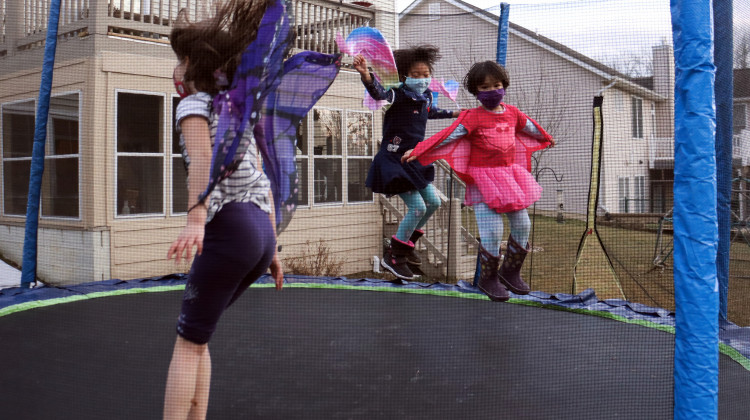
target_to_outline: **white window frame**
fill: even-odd
[[[308,119],[310,126],[310,130],[308,136],[308,168],[308,174],[313,175],[308,178],[312,184],[312,189],[308,189],[308,195],[311,202],[311,206],[316,208],[321,207],[340,207],[345,205],[346,201],[346,192],[344,186],[344,182],[346,170],[345,159],[346,154],[345,145],[345,109],[326,107],[315,107],[307,114],[311,116]],[[320,110],[337,111],[341,113],[341,132],[342,136],[341,143],[341,155],[314,155],[315,126],[314,114],[315,110]],[[341,172],[341,189],[340,200],[334,202],[320,203],[315,203],[315,179],[314,174],[316,158],[327,159],[339,159],[342,161]]]
[[[45,164],[48,159],[77,158],[78,162],[78,217],[53,216],[45,216],[43,213],[43,199],[41,198],[42,190],[40,193],[40,200],[39,215],[40,219],[47,220],[82,221],[82,211],[83,213],[82,183],[81,179],[82,175],[81,142],[82,133],[81,124],[83,100],[83,95],[82,90],[72,90],[52,94],[50,98],[74,94],[78,94],[78,153],[65,155],[48,155],[50,130],[54,130],[54,126],[49,123],[49,114],[48,117],[48,129],[47,138],[45,141]],[[31,161],[33,157],[23,158],[4,158],[4,138],[2,118],[0,118],[0,163],[0,175],[4,173],[5,161],[22,161],[26,160]],[[0,117],[4,117],[4,113],[3,108],[7,105],[12,105],[17,103],[32,102],[34,110],[34,118],[36,121],[37,109],[37,102],[38,98],[26,98],[0,104]],[[25,219],[26,215],[9,214],[5,212],[4,192],[5,182],[0,182],[0,214],[6,217]]]
[[[371,111],[349,110],[345,110],[344,123],[344,142],[345,164],[342,169],[344,177],[342,182],[347,185],[346,192],[346,205],[357,205],[370,204],[374,203],[376,194],[373,192],[371,200],[359,201],[350,201],[348,195],[349,190],[348,187],[348,167],[349,159],[358,159],[362,160],[369,159],[370,164],[372,164],[376,150],[374,131],[374,123],[375,125],[374,113]],[[348,143],[349,139],[348,126],[348,121],[347,121],[349,113],[356,113],[369,114],[371,119],[371,156],[366,156],[354,155],[350,157]]]
[[[647,208],[646,203],[646,184],[645,179],[646,177],[642,175],[638,175],[633,177],[634,198],[635,202],[634,211],[636,213],[645,213]]]
[[[182,153],[174,154],[172,148],[172,142],[173,140],[172,135],[173,129],[176,124],[175,117],[172,104],[175,98],[176,99],[181,97],[177,94],[173,94],[168,98],[169,104],[168,121],[171,123],[166,126],[168,127],[167,131],[169,138],[169,143],[169,156],[168,158],[169,166],[166,170],[169,175],[167,185],[169,185],[171,194],[168,195],[166,205],[170,216],[187,216],[187,210],[184,212],[174,212],[174,179],[172,178],[173,170],[173,165],[175,165],[175,160],[179,158],[179,164],[183,165]],[[189,204],[189,196],[188,198],[188,206]]]
[[[0,199],[2,199],[2,206],[0,210],[3,216],[22,219],[26,219],[26,215],[6,213],[5,208],[4,194],[5,184],[4,170],[5,168],[5,162],[12,161],[31,161],[33,157],[7,158],[4,157],[4,153],[5,135],[4,131],[0,131],[0,159],[2,162],[2,173],[3,177],[2,188],[0,192]],[[0,105],[0,126],[0,130],[4,130],[4,120],[5,116],[4,107],[12,105],[27,102],[32,102],[32,107],[34,110],[34,119],[36,119],[37,98],[27,98],[4,103]]]
[[[733,134],[739,134],[740,131],[747,129],[747,103],[734,103],[733,106]],[[735,122],[738,115],[742,115],[743,124],[739,131],[735,131],[739,126],[735,126]],[[740,108],[742,110],[737,112]]]
[[[376,196],[377,195],[373,194],[372,200],[350,202],[348,194],[348,159],[350,158],[348,154],[348,140],[347,117],[349,112],[365,113],[371,115],[372,125],[372,154],[369,158],[371,163],[377,151],[377,145],[374,133],[374,128],[375,120],[373,111],[342,108],[337,108],[321,106],[316,106],[308,113],[307,122],[307,155],[298,155],[295,159],[307,159],[308,203],[300,204],[299,208],[306,207],[310,208],[329,207],[336,207],[364,205],[369,205],[375,202]],[[314,139],[315,133],[314,114],[315,110],[320,110],[337,111],[341,113],[342,150],[340,155],[314,155]],[[314,196],[315,187],[314,182],[315,181],[314,174],[315,166],[314,161],[315,157],[327,159],[340,159],[342,163],[341,169],[342,173],[341,182],[341,200],[335,202],[323,203],[316,203]],[[364,160],[367,156],[352,156],[353,159],[360,158]]]
[[[171,142],[169,145],[165,144],[168,137],[171,141],[171,135],[167,133],[167,129],[171,130],[171,126],[168,125],[168,121],[164,121],[171,112],[171,95],[160,92],[139,90],[123,89],[114,89],[114,105],[113,120],[114,134],[113,151],[114,161],[113,186],[114,190],[113,195],[113,215],[114,219],[119,220],[153,218],[165,217],[168,198],[166,194],[168,182],[171,180],[171,174],[168,176],[167,172],[169,155],[171,154]],[[136,94],[161,97],[164,111],[162,117],[162,134],[161,138],[163,151],[161,154],[153,153],[135,153],[127,152],[119,153],[117,150],[118,143],[117,132],[117,124],[119,112],[118,100],[120,93]],[[160,213],[144,213],[124,215],[118,215],[118,181],[117,177],[118,171],[118,159],[120,156],[133,157],[154,157],[160,154],[163,162],[162,167],[162,208]],[[170,98],[170,103],[166,104],[167,98]],[[169,113],[165,110],[169,108]]]
[[[313,197],[310,193],[310,185],[314,186],[310,177],[311,173],[310,154],[310,134],[313,128],[313,118],[311,114],[315,108],[312,108],[299,124],[305,124],[305,134],[307,137],[305,146],[306,146],[305,154],[295,155],[295,166],[297,159],[307,161],[307,166],[305,172],[305,185],[300,184],[300,188],[304,188],[307,198],[307,202],[304,203],[298,202],[296,209],[309,209],[312,205],[311,201]]]
[[[635,96],[631,96],[631,134],[632,138],[642,140],[644,137],[644,129],[643,124],[644,120],[643,115],[643,99],[639,97]]]
[[[629,201],[630,197],[630,177],[618,177],[618,213],[631,213],[630,205]]]

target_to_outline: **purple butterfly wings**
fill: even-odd
[[[252,128],[256,143],[263,158],[264,171],[270,180],[276,216],[277,235],[286,228],[296,207],[296,198],[300,187],[295,164],[296,146],[296,129],[299,123],[330,86],[338,73],[340,62],[338,55],[328,55],[311,52],[302,52],[283,62],[290,49],[292,40],[290,7],[285,0],[279,0],[268,7],[261,21],[256,39],[250,43],[243,54],[230,90],[214,97],[214,109],[219,117],[208,186],[198,199],[204,200],[221,180],[229,176],[239,165],[252,141],[252,137],[244,133]]]
[[[264,140],[265,151],[261,148],[264,158],[265,171],[275,188],[273,192],[276,203],[276,215],[277,231],[282,231],[286,228],[296,207],[298,189],[306,187],[299,185],[295,160],[297,148],[297,127],[313,106],[328,89],[338,73],[340,66],[340,56],[323,54],[309,51],[305,51],[295,55],[285,62],[281,82],[275,90],[267,96],[264,115],[261,122]]]

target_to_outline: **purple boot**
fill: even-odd
[[[516,242],[512,236],[509,236],[507,246],[505,257],[499,270],[499,279],[509,290],[516,294],[525,295],[530,292],[530,286],[521,278],[520,271],[529,249],[521,247],[521,245]]]
[[[499,281],[498,274],[499,256],[492,256],[484,247],[479,245],[479,254],[481,267],[480,270],[480,276],[477,282],[477,287],[493,301],[506,301],[511,297],[505,286]]]

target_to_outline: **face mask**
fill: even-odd
[[[476,97],[482,104],[485,108],[492,109],[496,108],[502,101],[505,92],[503,88],[495,90],[487,91],[479,91]]]
[[[422,94],[429,86],[431,82],[431,77],[423,78],[415,78],[407,77],[405,83],[408,88],[417,93]]]
[[[184,98],[190,95],[189,94],[185,85],[182,81],[178,81],[175,75],[176,73],[176,67],[173,73],[173,82],[177,92],[180,97]]]

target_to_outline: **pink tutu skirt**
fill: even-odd
[[[468,168],[468,173],[476,183],[468,186],[465,198],[465,205],[472,205],[481,201],[497,212],[502,213],[514,212],[529,207],[541,197],[542,188],[525,168],[517,164],[512,164],[508,166],[482,167],[472,166]]]

